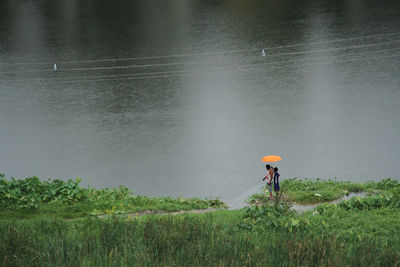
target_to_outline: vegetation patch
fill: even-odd
[[[144,211],[171,211],[225,207],[227,206],[218,199],[203,200],[195,198],[147,197],[135,195],[132,191],[125,187],[100,189],[80,187],[81,178],[66,181],[60,180],[54,180],[42,181],[37,177],[31,177],[19,180],[15,179],[7,180],[3,175],[0,180],[0,215],[4,218],[23,218],[47,216],[52,217],[75,218],[89,215],[134,213]]]
[[[141,207],[149,207],[149,198],[136,196],[126,188],[96,190],[78,187],[79,180],[66,182],[42,181],[34,177],[22,180],[1,180],[0,202],[2,206],[0,224],[0,265],[7,266],[209,266],[391,266],[400,266],[400,185],[397,180],[385,179],[380,182],[357,185],[360,190],[374,193],[362,198],[356,197],[333,204],[322,204],[313,210],[300,214],[290,209],[290,202],[277,198],[273,205],[253,205],[240,210],[221,210],[211,213],[171,215],[119,216],[124,211],[123,207],[144,202]],[[54,209],[64,207],[69,214],[89,214],[104,208],[111,209],[110,215],[103,218],[96,216],[87,216],[73,220],[66,220]],[[155,198],[153,202],[169,209],[175,209],[177,204],[188,200],[164,198]],[[212,206],[211,202],[199,201],[188,205]],[[327,181],[313,180],[316,187]],[[351,185],[344,184],[350,193]],[[54,214],[53,218],[48,218],[47,214]],[[17,217],[7,213],[16,212]],[[18,188],[25,193],[20,195]]]
[[[393,225],[400,215],[397,210],[391,222],[386,223],[384,219],[388,210],[362,211],[354,211],[349,218],[336,220],[341,224],[338,228],[324,226],[325,215],[314,216],[314,229],[304,228],[302,220],[310,219],[311,214],[299,216],[290,212],[280,215],[279,208],[274,214],[273,206],[255,214],[251,211],[253,217],[260,226],[264,221],[267,226],[249,229],[242,226],[250,214],[246,210],[231,211],[221,211],[210,214],[190,214],[175,216],[149,216],[126,219],[115,216],[103,219],[92,217],[70,221],[59,219],[45,219],[41,218],[16,220],[0,220],[0,261],[6,266],[118,266],[271,266],[332,266],[397,266],[400,262],[399,248],[398,229]],[[365,227],[365,231],[358,230],[357,225],[364,219],[371,220],[370,225],[378,224],[380,229],[377,235],[373,234],[374,229]],[[277,219],[276,223],[270,223],[271,218]],[[360,216],[358,221],[351,222]]]
[[[302,204],[306,204],[326,202],[336,200],[353,192],[357,192],[378,193],[383,190],[383,191],[395,188],[398,186],[398,181],[391,179],[384,179],[379,182],[354,183],[347,181],[337,181],[336,179],[322,180],[318,178],[316,179],[305,179],[303,180],[295,178],[292,178],[281,181],[280,185],[283,196],[286,201],[290,201]],[[268,203],[268,196],[265,192],[266,188],[262,186],[262,192],[260,193],[254,194],[248,198],[247,202],[251,204],[260,203]]]
[[[290,204],[276,200],[275,205],[256,205],[245,208],[243,216],[238,228],[251,232],[262,234],[270,232],[284,232],[291,233],[293,237],[303,236],[305,238],[303,243],[312,242],[312,237],[326,237],[318,241],[322,249],[331,249],[348,251],[340,257],[349,257],[346,263],[341,259],[335,259],[346,265],[359,265],[357,257],[362,257],[366,265],[386,265],[380,255],[384,254],[393,260],[389,265],[398,265],[400,253],[400,184],[396,181],[386,179],[374,185],[374,188],[379,188],[380,192],[363,198],[356,197],[333,204],[321,204],[314,210],[299,214],[290,209]],[[350,250],[355,254],[351,257],[347,254]],[[329,256],[331,260],[336,257],[335,253]],[[375,254],[374,249],[380,250],[379,254]],[[319,264],[319,260],[315,259],[314,264]],[[332,242],[333,246],[323,243]],[[391,257],[385,253],[390,252]],[[308,233],[312,236],[304,236]],[[323,265],[329,265],[326,261]],[[378,261],[375,257],[381,258]]]

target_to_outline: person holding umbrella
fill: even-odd
[[[263,181],[267,180],[267,187],[270,195],[269,199],[272,200],[273,200],[272,189],[272,182],[274,175],[272,167],[268,164],[266,166],[267,171],[267,175],[262,179]]]
[[[267,171],[267,176],[266,176],[262,179],[263,181],[267,180],[267,187],[270,194],[270,200],[273,200],[272,191],[274,190],[277,194],[279,190],[279,177],[278,168],[275,168],[276,170],[277,175],[274,174],[274,168],[268,164],[266,166]],[[281,157],[277,155],[270,155],[263,157],[261,161],[264,162],[277,162],[281,160]],[[274,181],[274,188],[273,190],[272,181]]]

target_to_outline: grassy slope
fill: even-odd
[[[379,229],[388,228],[388,224],[397,223],[400,213],[396,211],[391,222],[386,222],[387,211],[363,212],[350,213],[340,228],[329,232],[296,231],[290,232],[284,229],[272,228],[264,232],[247,231],[237,227],[244,215],[244,211],[222,211],[211,214],[191,214],[175,216],[149,216],[132,219],[117,218],[101,219],[90,218],[68,221],[58,219],[0,220],[0,259],[4,265],[31,266],[43,266],[47,265],[72,266],[78,265],[87,266],[110,265],[120,266],[167,265],[190,265],[213,266],[227,265],[238,266],[327,265],[382,266],[399,264],[399,240],[393,237],[393,232],[378,231],[377,236],[371,232],[362,234],[362,243],[355,234],[355,240],[341,234],[357,229],[360,220],[368,220],[373,225],[380,225]]]
[[[68,204],[62,203],[48,203],[39,205],[37,209],[16,209],[0,208],[0,218],[16,218],[20,219],[27,218],[41,218],[45,217],[58,218],[77,218],[89,216],[104,215],[120,214],[139,213],[145,211],[163,211],[167,212],[198,209],[206,209],[214,207],[224,208],[224,205],[211,205],[204,201],[197,199],[183,199],[182,201],[179,199],[172,199],[166,203],[162,198],[153,198],[152,202],[142,205],[133,203],[123,204],[119,202],[113,202],[111,201],[103,204],[86,201]]]
[[[46,181],[42,181],[35,177],[32,177],[20,180],[12,180],[0,179],[0,216],[3,218],[32,218],[49,217],[76,218],[90,215],[134,213],[144,211],[171,211],[225,207],[224,203],[217,199],[204,200],[195,198],[148,197],[135,195],[126,187],[100,189],[90,188],[83,188],[79,186],[80,178],[75,181],[70,180],[66,182],[60,180]]]
[[[54,214],[59,218],[45,219],[40,208],[24,219],[15,219],[14,215],[6,219],[2,216],[0,222],[0,265],[9,266],[73,266],[77,265],[88,266],[113,265],[117,266],[170,265],[196,265],[269,266],[273,265],[370,266],[395,266],[400,264],[400,186],[397,181],[385,180],[381,182],[362,186],[363,190],[369,189],[380,190],[380,194],[362,199],[354,199],[334,205],[326,204],[317,207],[318,213],[309,212],[299,215],[291,211],[270,206],[256,207],[233,211],[218,211],[211,214],[157,215],[138,217],[115,216],[102,219],[91,217],[82,218],[70,221],[60,219],[59,212],[45,214]],[[293,188],[304,187],[300,190],[313,192],[331,186],[332,181],[317,181],[304,183],[292,181]],[[68,205],[70,214],[90,208],[78,208],[74,211],[74,207],[83,203],[79,201]],[[110,204],[108,196],[94,203],[99,207]],[[174,201],[167,200],[164,204],[167,208],[173,206]],[[337,184],[332,186],[345,186],[349,192],[349,185]],[[57,205],[51,208],[49,204],[46,209],[57,209]],[[179,204],[182,199],[175,199]]]
[[[392,180],[386,179],[379,183],[370,182],[364,183],[352,183],[348,181],[327,180],[313,179],[308,179],[302,180],[294,178],[294,179],[283,180],[280,184],[281,190],[288,200],[298,203],[305,204],[326,202],[338,199],[352,192],[368,192],[374,190],[380,190],[385,189],[385,185],[390,188],[391,184],[387,181],[394,181]],[[261,202],[265,202],[268,200],[268,196],[263,193],[258,193],[251,196],[248,200],[249,203]]]

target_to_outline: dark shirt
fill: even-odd
[[[276,192],[280,190],[279,181],[279,177],[280,175],[277,171],[274,175],[274,189]]]
[[[274,184],[279,184],[279,177],[280,175],[277,171],[274,175],[274,179],[273,177],[274,181]]]

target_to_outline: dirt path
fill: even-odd
[[[366,194],[365,192],[362,192],[358,193],[351,193],[347,196],[344,196],[336,200],[326,202],[322,202],[311,204],[307,204],[293,203],[291,207],[291,209],[296,211],[296,212],[300,214],[309,210],[313,210],[315,208],[319,205],[326,203],[328,204],[332,204],[337,203],[343,200],[347,200],[353,197],[359,197],[363,198],[367,195]],[[266,203],[273,205],[275,203],[274,200],[270,200]],[[267,204],[264,202],[259,202],[254,204],[258,205],[263,205]],[[244,208],[247,205],[243,205]]]
[[[148,215],[176,215],[190,213],[202,213],[213,212],[221,210],[224,210],[224,208],[210,208],[208,209],[201,209],[185,210],[169,212],[167,211],[145,211],[133,213],[128,213],[121,215],[128,217],[138,217]],[[317,203],[313,204],[302,204],[294,203],[291,208],[300,214],[306,211],[315,209],[319,205],[325,203],[337,203],[343,200],[347,200],[355,196],[363,198],[367,195],[364,191],[360,193],[350,193],[349,195],[333,201]],[[103,218],[110,215],[98,215],[99,218]],[[270,200],[268,204],[274,204],[274,200]],[[236,207],[237,208],[230,208],[229,210],[241,209]],[[248,206],[246,203],[242,207]],[[264,203],[258,203],[261,204],[266,204]]]
[[[319,205],[324,203],[308,204],[297,204],[295,203],[291,208],[291,209],[296,210],[297,213],[302,213],[309,210],[312,210],[318,206]],[[361,192],[359,193],[351,193],[347,196],[345,196],[339,199],[327,202],[323,202],[326,203],[331,203],[329,204],[337,203],[343,200],[348,200],[353,197],[359,197],[363,198],[367,195],[366,194],[365,192]]]
[[[367,195],[366,194],[365,192],[362,192],[358,193],[351,193],[347,196],[344,196],[336,200],[326,202],[322,202],[311,204],[305,204],[293,203],[293,206],[292,204],[291,209],[296,211],[296,212],[300,214],[307,211],[312,210],[317,207],[317,206],[325,203],[330,204],[338,203],[339,202],[343,200],[348,200],[353,197],[359,197],[363,198]],[[275,204],[273,200],[268,202],[271,204]]]
[[[123,216],[130,217],[138,217],[146,215],[176,215],[190,213],[200,213],[213,212],[221,210],[224,210],[224,208],[210,208],[206,209],[201,209],[185,210],[169,212],[167,211],[145,211],[133,213],[120,214]],[[99,218],[103,218],[111,215],[101,214],[103,215],[98,215]]]

